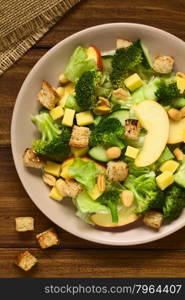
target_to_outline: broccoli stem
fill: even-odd
[[[61,134],[61,130],[57,128],[54,124],[52,119],[48,113],[49,112],[44,112],[40,114],[32,117],[31,119],[37,126],[39,130],[42,134],[42,140],[46,140],[50,142],[51,140]]]
[[[111,201],[109,201],[111,200],[107,201],[107,205],[109,208],[111,212],[112,218],[112,222],[114,223],[118,223],[118,217],[117,208],[115,204]]]
[[[111,137],[110,142],[111,144],[120,148],[121,149],[123,149],[125,146],[123,142],[122,143],[121,139],[115,136],[113,137]]]

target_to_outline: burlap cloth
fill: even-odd
[[[0,76],[31,47],[60,19],[70,8],[81,0],[0,0]]]

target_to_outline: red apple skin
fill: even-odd
[[[140,217],[139,216],[137,220],[136,218],[136,220],[132,222],[121,226],[109,227],[105,227],[97,225],[93,226],[97,229],[102,231],[113,232],[121,232],[128,231],[135,228],[143,225],[142,218]]]
[[[99,50],[100,49],[98,49],[94,46],[92,46],[96,52],[97,54],[97,64],[99,71],[102,71],[103,70],[103,66],[102,61],[101,54]]]
[[[99,71],[102,71],[103,67],[101,55],[100,51],[95,46],[91,46],[87,49],[92,48],[95,53],[94,57],[96,58],[96,61],[98,68]]]

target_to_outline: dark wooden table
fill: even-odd
[[[10,135],[10,126],[13,108],[17,94],[26,76],[37,61],[54,45],[68,36],[80,30],[94,25],[112,22],[135,22],[155,26],[165,30],[185,40],[185,0],[157,0],[153,1],[145,0],[96,0],[84,0],[70,11],[39,43],[29,51],[11,68],[0,78],[0,204],[0,277],[81,277],[159,277],[185,277],[185,228],[162,240],[144,245],[132,247],[109,247],[94,244],[78,238],[61,229],[57,229],[62,240],[63,249],[56,249],[40,250],[35,239],[35,234],[43,231],[53,225],[36,207],[29,198],[22,186],[16,172],[12,158]],[[39,260],[38,265],[28,274],[21,271],[13,263],[17,254],[26,249],[30,250]],[[34,216],[36,223],[36,229],[34,234],[23,234],[15,232],[14,218],[18,216]]]

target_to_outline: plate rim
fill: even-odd
[[[170,33],[164,30],[151,26],[139,23],[121,22],[115,22],[113,23],[109,23],[98,25],[92,26],[85,29],[79,31],[67,37],[59,42],[50,49],[46,51],[46,53],[37,61],[24,80],[21,86],[15,102],[12,116],[11,125],[11,148],[14,164],[19,178],[26,192],[32,201],[41,212],[49,219],[55,224],[59,227],[76,236],[82,239],[99,244],[109,245],[114,246],[126,246],[146,244],[153,241],[157,241],[172,234],[185,226],[185,220],[173,228],[170,229],[163,233],[159,233],[155,238],[155,234],[153,237],[144,239],[140,241],[126,241],[128,242],[120,241],[113,241],[113,242],[96,238],[91,238],[82,232],[80,233],[73,228],[73,230],[69,230],[65,225],[63,226],[56,221],[54,217],[48,215],[48,211],[40,207],[39,203],[32,198],[31,193],[27,191],[27,189],[25,185],[23,176],[19,170],[18,163],[18,159],[16,156],[16,149],[14,139],[15,133],[14,128],[14,124],[16,121],[19,109],[19,103],[21,99],[23,92],[33,75],[35,71],[47,58],[47,56],[53,52],[63,44],[68,42],[75,37],[79,35],[93,31],[95,29],[103,29],[109,27],[114,27],[127,26],[131,28],[136,26],[145,29],[151,30],[162,34],[172,38],[176,40],[184,46],[185,42],[181,39]]]

